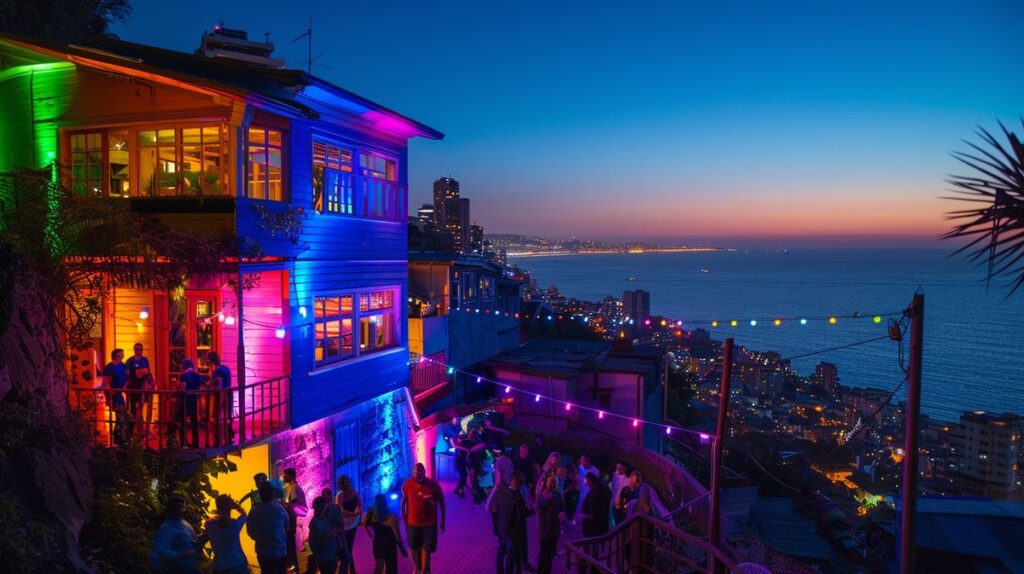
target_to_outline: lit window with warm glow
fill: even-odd
[[[278,201],[284,201],[283,142],[283,134],[281,130],[259,127],[253,127],[248,129],[248,170],[247,197],[254,199],[260,199]]]

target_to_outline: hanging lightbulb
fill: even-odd
[[[535,397],[535,402],[539,402],[541,400],[541,396],[538,394],[536,394]]]
[[[281,339],[285,337],[286,333],[286,329],[284,326],[280,326],[275,329],[275,334],[276,338]]]
[[[149,308],[147,307],[142,307],[140,310],[139,315],[139,319],[144,320],[148,319],[149,317]]]
[[[873,319],[874,323],[879,324],[877,323],[881,323],[882,319],[882,317],[878,315],[875,315]]]
[[[637,427],[639,426],[639,422],[637,419],[633,419],[632,427]]]
[[[782,322],[781,319],[775,319],[774,321],[774,325],[777,326],[781,326]]]
[[[599,419],[603,419],[605,414],[604,411],[598,411],[598,417]]]
[[[672,428],[667,426],[665,430],[666,430],[666,435],[670,435]]]
[[[806,325],[807,323],[807,319],[800,319],[800,324],[802,325]]]
[[[505,393],[507,394],[511,393],[511,388],[510,386],[506,386],[505,389]]]
[[[231,326],[235,325],[236,321],[235,317],[230,315],[225,318],[225,324],[229,326]]]
[[[837,323],[837,318],[835,317],[829,317],[828,323],[833,325]]]
[[[712,327],[718,327],[719,322],[717,321],[712,321],[711,324]]]
[[[736,327],[738,325],[738,321],[736,320],[732,320],[730,323],[730,324],[732,327]]]
[[[476,383],[479,384],[482,382],[482,378],[479,376],[477,377],[476,378]]]
[[[571,403],[566,403],[565,406],[565,410],[567,411],[571,410]]]
[[[750,323],[751,326],[755,326],[757,325],[757,321],[755,320],[751,320]]]

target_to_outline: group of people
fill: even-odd
[[[212,350],[205,356],[212,368],[209,374],[199,372],[194,361],[188,358],[180,359],[179,390],[198,391],[206,389],[224,389],[225,393],[216,393],[201,398],[198,393],[186,393],[176,405],[176,417],[168,424],[169,431],[166,439],[177,446],[200,447],[200,418],[207,418],[213,429],[213,444],[223,444],[222,437],[229,443],[233,440],[233,430],[230,420],[234,402],[231,391],[231,371]],[[113,413],[112,437],[115,444],[121,448],[135,437],[138,423],[153,417],[150,393],[142,392],[155,389],[152,368],[141,343],[136,343],[133,348],[134,355],[125,361],[123,348],[113,349],[111,359],[100,372],[101,380],[100,388],[107,389],[107,402]],[[147,425],[141,429],[144,436],[149,430]],[[124,390],[132,391],[126,400]],[[148,407],[149,413],[144,417],[144,412]]]
[[[455,451],[456,470],[459,478],[454,491],[455,496],[464,496],[467,489],[472,490],[474,502],[484,501],[492,517],[494,533],[498,540],[496,570],[499,574],[550,573],[558,550],[558,541],[570,521],[579,523],[584,537],[600,536],[635,513],[663,516],[667,513],[653,488],[644,483],[640,471],[628,472],[626,462],[617,462],[614,470],[606,479],[587,454],[581,455],[574,465],[557,452],[551,452],[540,464],[532,454],[529,444],[520,444],[513,452],[504,445],[509,432],[499,427],[488,416],[481,425],[471,424],[464,432],[456,417],[441,433]],[[536,567],[530,564],[527,521],[531,517],[537,520],[539,544]],[[489,477],[485,471],[488,454],[493,458],[493,470]],[[493,486],[487,495],[484,486],[488,484]]]

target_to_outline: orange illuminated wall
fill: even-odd
[[[255,488],[253,479],[254,475],[261,472],[270,475],[269,456],[269,446],[265,444],[241,450],[241,455],[228,455],[228,460],[237,466],[237,470],[233,472],[210,477],[211,486],[219,493],[229,495],[237,501],[243,497]],[[248,536],[243,528],[240,538],[242,547],[248,559],[250,566],[257,565],[253,540]],[[251,502],[247,501],[242,504],[247,513],[251,509]],[[212,514],[215,507],[214,500],[209,500],[209,509]]]

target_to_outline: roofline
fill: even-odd
[[[129,75],[133,74],[154,81],[171,84],[183,89],[211,95],[216,94],[240,101],[255,100],[262,103],[285,108],[310,119],[317,119],[319,114],[301,103],[273,97],[245,88],[241,88],[148,64],[143,59],[127,57],[101,48],[72,44],[52,44],[40,39],[4,33],[0,33],[0,40],[7,41],[21,48],[80,65]],[[300,70],[292,70],[298,72],[301,83],[306,86],[316,86],[360,106],[368,108],[389,118],[403,123],[413,128],[414,134],[436,140],[444,139],[443,133],[364,97]],[[117,41],[189,56],[190,54],[149,45],[117,40]]]

